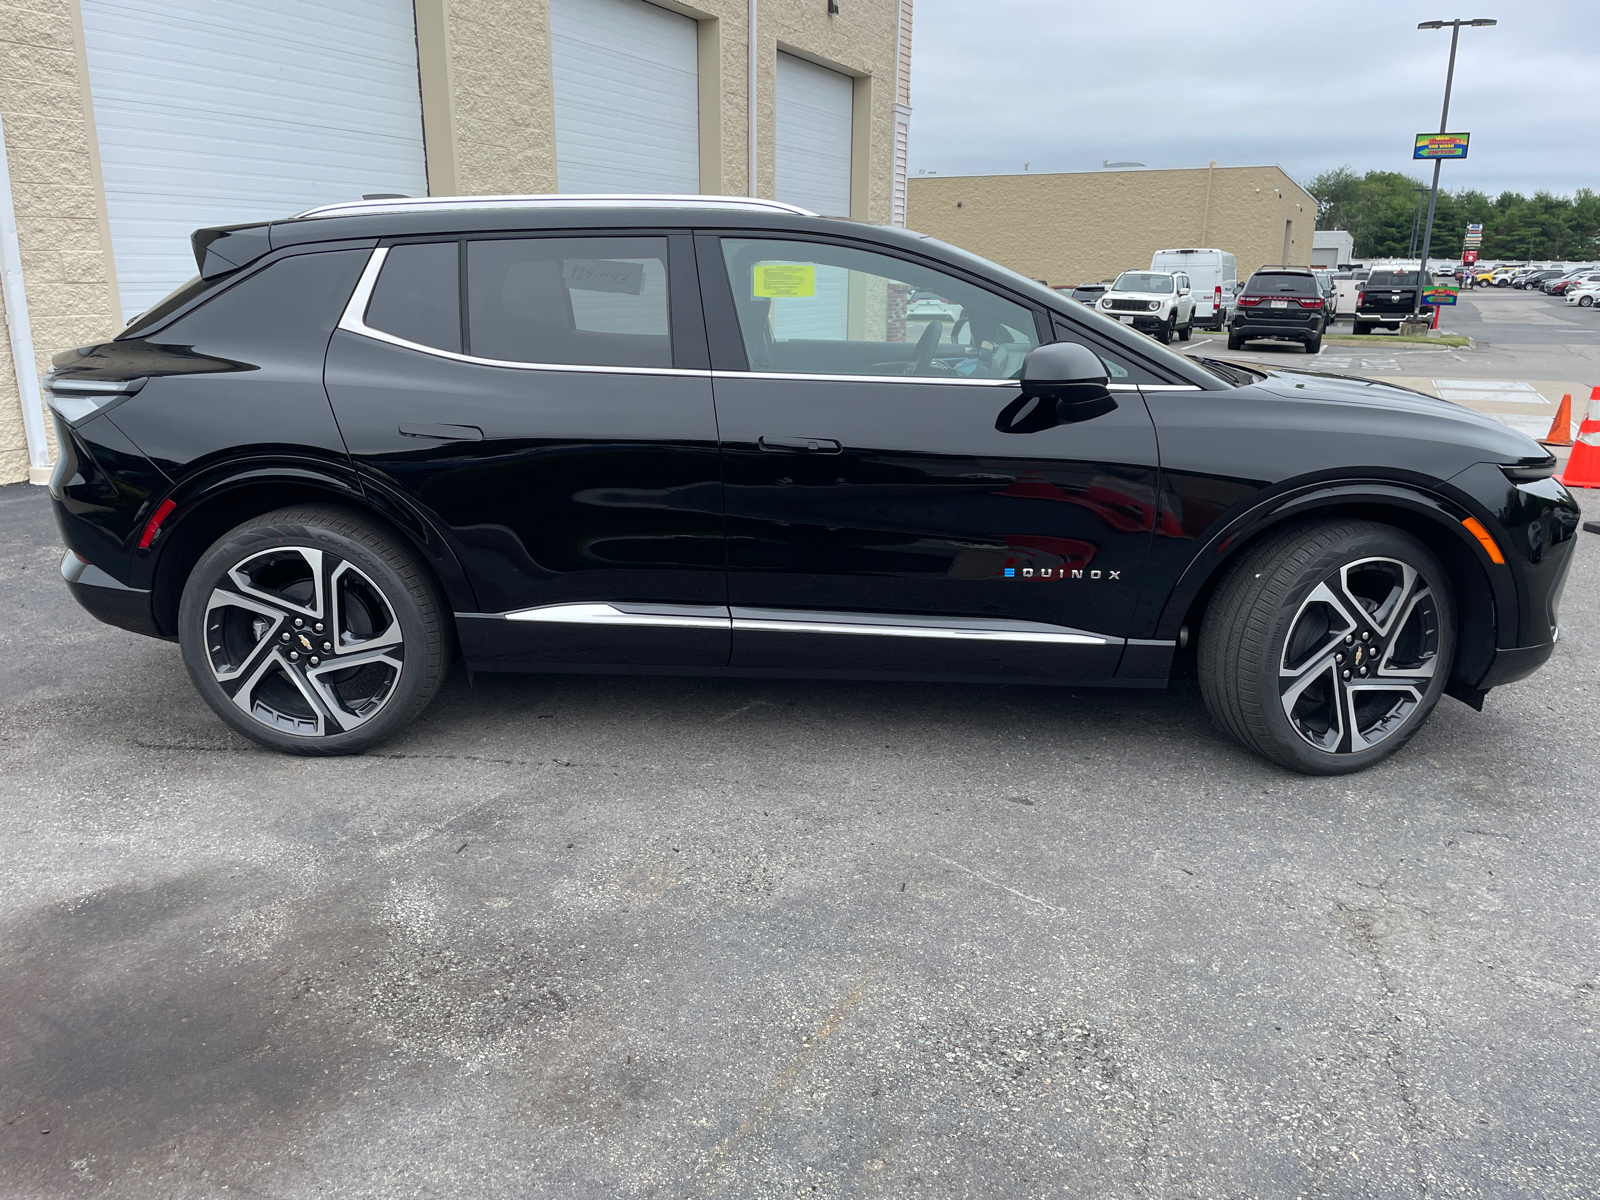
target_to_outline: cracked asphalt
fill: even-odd
[[[1493,693],[1482,715],[1450,700],[1398,758],[1356,777],[1306,780],[1251,757],[1213,729],[1191,683],[1164,693],[652,678],[455,676],[421,722],[374,754],[327,762],[272,756],[227,733],[189,687],[176,648],[98,625],[67,598],[43,489],[0,489],[0,1195],[20,1197],[1197,1197],[1593,1197],[1600,1188],[1596,806],[1600,545],[1582,533],[1558,655],[1540,676]]]

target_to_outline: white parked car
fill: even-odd
[[[948,322],[953,322],[960,317],[960,306],[953,304],[930,292],[916,292],[907,303],[906,316],[908,320],[929,320],[936,319]]]
[[[1174,334],[1185,341],[1190,338],[1195,319],[1195,302],[1188,276],[1182,272],[1127,271],[1120,274],[1098,303],[1101,312],[1154,337],[1164,344],[1169,343]]]
[[[1226,327],[1236,294],[1240,290],[1235,255],[1219,249],[1195,248],[1158,250],[1152,257],[1150,270],[1182,274],[1189,279],[1194,305],[1194,322],[1202,327],[1220,330]]]
[[[1594,307],[1600,300],[1600,283],[1591,282],[1578,286],[1570,287],[1566,292],[1564,297],[1566,305],[1576,305],[1582,307]]]

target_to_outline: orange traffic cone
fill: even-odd
[[[1564,394],[1548,434],[1541,442],[1548,446],[1568,447],[1572,445],[1571,426],[1571,394]]]
[[[1600,488],[1600,387],[1594,387],[1585,418],[1581,425],[1567,465],[1566,473],[1558,478],[1567,487]]]

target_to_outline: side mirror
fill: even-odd
[[[1094,418],[1114,410],[1118,404],[1108,387],[1109,375],[1105,364],[1095,353],[1079,343],[1059,342],[1033,348],[1024,359],[1021,374],[1021,395],[1005,407],[998,416],[995,427],[999,432],[1019,434],[1037,432],[1060,425]]]

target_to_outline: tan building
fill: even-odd
[[[984,176],[916,176],[909,179],[908,226],[1058,287],[1108,279],[1127,269],[1148,269],[1155,250],[1191,247],[1216,248],[1235,254],[1240,278],[1264,264],[1309,264],[1317,212],[1316,200],[1277,166],[1213,167],[1175,170],[1130,169],[1075,173]]]
[[[36,383],[55,351],[102,340],[194,272],[187,236],[195,227],[267,219],[366,194],[698,193],[762,195],[860,221],[904,223],[912,0],[476,0],[297,0],[268,6],[241,0],[0,0],[0,266],[7,337],[0,346],[0,483],[47,480],[52,449]]]

